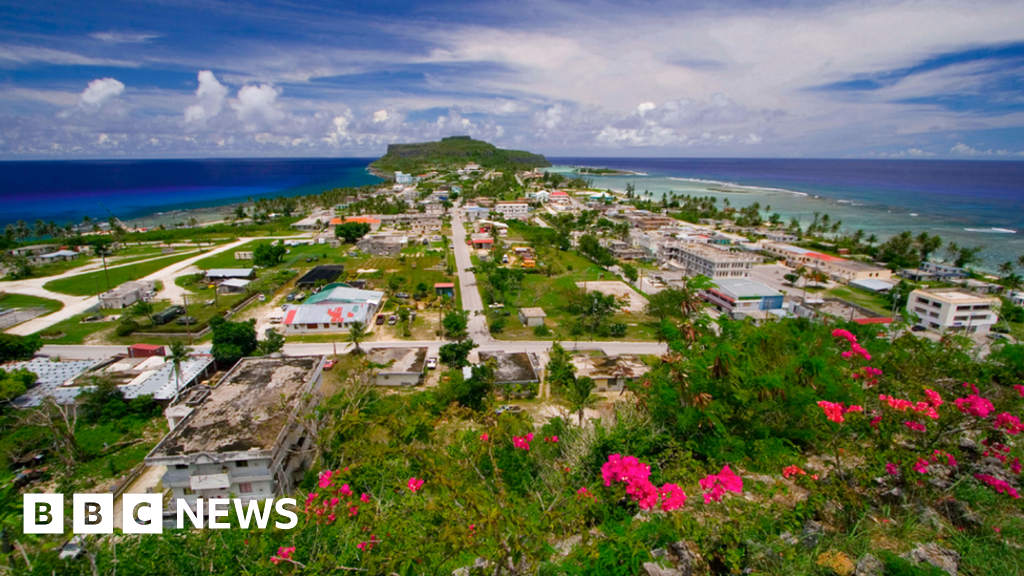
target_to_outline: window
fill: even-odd
[[[189,465],[187,464],[175,464],[175,469],[181,470],[185,470],[189,469]]]
[[[239,492],[242,493],[251,493],[253,492],[252,485],[251,483],[240,483],[239,486]]]
[[[249,466],[249,465],[248,461],[244,460],[240,460],[242,461],[235,461],[235,467],[238,468],[244,468]]]

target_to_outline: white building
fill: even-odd
[[[156,283],[148,281],[130,281],[124,283],[117,287],[104,293],[99,296],[100,303],[100,307],[104,309],[121,309],[126,308],[138,301],[145,299],[146,295],[154,289]]]
[[[529,216],[529,204],[524,201],[505,201],[501,202],[497,202],[494,210],[503,215],[507,219],[513,218],[523,220],[527,219]]]
[[[908,297],[907,310],[918,316],[917,326],[940,333],[946,330],[986,334],[998,318],[998,310],[1000,302],[998,298],[981,296],[959,289],[916,289]]]
[[[292,492],[312,460],[314,454],[313,443],[302,416],[318,404],[324,356],[244,358],[234,366],[215,388],[195,390],[184,404],[179,404],[166,411],[172,430],[145,458],[148,466],[167,466],[161,484],[172,492],[173,502],[180,498],[194,508],[196,499],[237,497],[243,501],[260,500]]]
[[[701,293],[702,297],[721,311],[727,313],[735,319],[759,311],[778,309],[782,308],[784,299],[782,294],[766,285],[749,279],[723,279],[717,281],[715,286]]]
[[[408,185],[413,183],[413,179],[412,175],[408,174],[399,171],[395,171],[395,180],[397,184]]]
[[[669,269],[677,269],[685,272],[687,276],[693,277],[699,275],[706,276],[714,280],[730,278],[747,278],[753,265],[761,260],[757,257],[744,253],[730,252],[702,244],[678,243],[663,245],[659,253],[659,258],[665,261]]]

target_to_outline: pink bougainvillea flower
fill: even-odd
[[[487,433],[483,433],[482,435],[481,433],[480,439],[481,441],[486,442],[489,440],[489,436]]]
[[[893,463],[890,462],[886,464],[886,470],[888,474],[895,476],[899,474],[899,468]]]
[[[993,405],[989,400],[974,394],[967,397],[955,400],[954,403],[961,412],[979,418],[986,418],[993,409]]]
[[[730,469],[726,464],[719,473],[715,475],[709,475],[699,481],[699,485],[707,492],[704,495],[705,505],[712,501],[719,502],[724,495],[725,491],[731,491],[737,493],[742,493],[742,479],[733,473]]]
[[[411,492],[415,493],[424,485],[424,480],[413,477],[408,480],[407,485],[408,488]]]
[[[925,389],[924,392],[925,395],[928,399],[928,403],[933,407],[937,408],[943,404],[944,402],[939,394],[933,390],[929,389]]]
[[[686,496],[682,489],[677,484],[666,484],[659,490],[662,500],[661,509],[666,512],[672,511],[682,507],[686,501]]]
[[[318,497],[318,493],[310,493],[307,495],[306,504],[308,505]]]
[[[975,394],[979,394],[979,390],[978,388],[975,384],[971,383],[964,382],[961,387],[968,388]]]
[[[581,487],[577,492],[577,499],[584,497],[589,497],[594,500],[596,500],[596,496],[589,491],[586,487]]]
[[[279,547],[277,555],[271,556],[271,560],[275,565],[285,560],[290,560],[296,549],[293,545],[292,547]]]
[[[841,423],[845,420],[844,416],[843,405],[839,403],[828,402],[823,400],[818,402],[818,406],[822,408],[827,418],[836,423]]]
[[[1023,431],[1024,431],[1024,426],[1019,418],[1011,414],[1005,412],[998,414],[992,427],[1002,430],[1010,435],[1016,435]]]
[[[1015,474],[1020,475],[1022,470],[1022,466],[1020,458],[1015,458],[1011,463],[1010,467],[1011,471]]]
[[[362,493],[360,497],[360,500],[365,503],[369,503],[370,501],[370,496],[366,493]]]
[[[914,470],[921,474],[925,474],[928,473],[929,467],[929,462],[922,458],[917,461],[914,465]]]
[[[530,450],[530,442],[532,442],[534,437],[534,433],[530,433],[526,435],[521,437],[517,437],[513,436],[513,445],[518,448],[528,451]]]
[[[334,474],[334,472],[330,470],[327,470],[320,473],[319,480],[319,488],[328,488],[331,484],[331,478]]]
[[[353,493],[349,485],[348,484],[344,484],[340,489],[340,493],[345,497],[350,497]]]
[[[883,416],[879,415],[871,420],[870,423],[871,427],[876,429],[883,418]]]
[[[925,425],[914,421],[905,421],[904,426],[912,430],[919,432],[925,432],[927,429]]]
[[[358,515],[359,509],[357,506],[351,506],[349,510],[349,517],[355,517]]]
[[[333,507],[337,505],[340,500],[336,497],[332,497],[330,502],[330,506]]]
[[[1001,529],[999,527],[995,526],[993,526],[993,530],[997,533],[1001,533]]]
[[[783,477],[786,478],[797,475],[806,475],[805,471],[799,467],[795,465],[791,465],[783,468]]]
[[[998,493],[1005,493],[1017,500],[1020,497],[1017,491],[1010,484],[1003,480],[1001,480],[989,475],[979,474],[975,474],[975,478],[994,489]]]
[[[810,476],[812,480],[818,480],[819,477],[818,474],[814,474]]]
[[[1019,396],[1024,397],[1024,385],[1013,385],[1013,388],[1018,392]]]

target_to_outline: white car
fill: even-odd
[[[437,368],[437,359],[433,357],[427,359],[427,363],[426,364],[427,368],[432,370]]]

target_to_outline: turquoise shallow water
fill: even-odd
[[[829,214],[832,221],[841,220],[845,230],[861,229],[882,239],[908,229],[916,234],[925,231],[963,245],[984,246],[982,267],[989,270],[1024,253],[1024,162],[865,161],[853,160],[724,160],[593,158],[553,158],[561,167],[581,165],[615,168],[644,173],[636,176],[591,176],[596,187],[623,190],[631,182],[639,192],[647,191],[657,200],[670,191],[681,194],[718,196],[720,206],[726,198],[736,208],[757,202],[782,215],[785,221],[794,216],[805,225],[812,221],[814,213]]]

